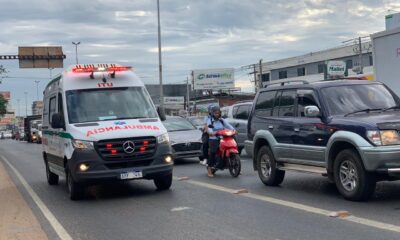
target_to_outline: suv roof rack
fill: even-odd
[[[266,88],[273,85],[280,84],[280,86],[284,86],[285,84],[294,83],[309,84],[309,82],[305,80],[274,80],[276,81],[271,81],[271,83],[266,84],[265,87]]]

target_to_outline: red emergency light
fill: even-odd
[[[129,66],[118,66],[112,65],[110,66],[106,64],[103,64],[99,66],[89,65],[78,65],[72,68],[72,72],[77,73],[83,73],[102,72],[109,72],[114,73],[116,72],[127,71],[133,68]]]

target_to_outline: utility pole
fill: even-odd
[[[187,86],[186,101],[186,110],[189,115],[190,101],[190,91],[189,82],[189,78],[187,75]]]
[[[75,45],[76,59],[76,64],[78,64],[78,45],[82,42],[72,42],[73,45]]]
[[[260,90],[263,86],[262,81],[262,59],[260,59],[259,62],[259,72],[260,70],[259,77],[259,86],[258,84]]]
[[[257,77],[256,64],[253,64],[253,69],[254,77],[255,91],[257,94],[258,88],[257,81]]]
[[[359,58],[360,70],[359,74],[362,74],[363,72],[362,56],[362,50],[361,37],[358,38],[359,44],[358,42],[359,48]]]
[[[40,81],[38,80],[33,81],[36,83],[37,97],[37,102],[39,99],[39,90],[38,85]]]
[[[162,72],[162,58],[161,39],[161,35],[160,16],[160,7],[159,0],[157,0],[157,10],[158,28],[158,46],[159,64],[159,72],[160,96],[160,105],[161,111],[164,111],[164,100],[163,91]]]

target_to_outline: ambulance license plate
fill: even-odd
[[[120,177],[121,180],[130,179],[142,178],[143,176],[141,171],[133,171],[131,172],[122,173],[121,172]]]

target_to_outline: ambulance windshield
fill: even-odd
[[[69,121],[69,123],[74,123],[93,122],[110,120],[125,119],[148,118],[154,118],[158,117],[157,113],[147,92],[143,87],[127,87],[123,88],[94,89],[74,90],[66,91],[66,97]]]

